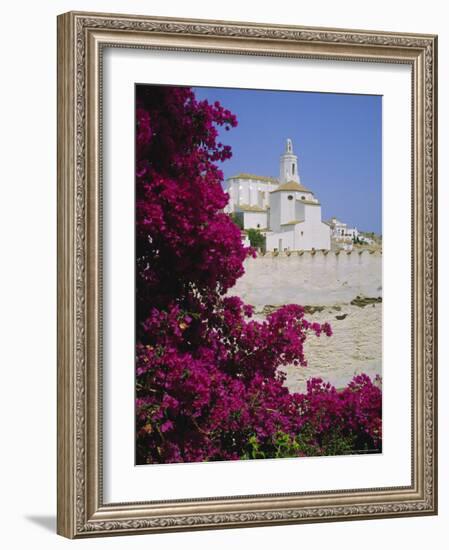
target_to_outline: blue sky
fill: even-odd
[[[241,172],[278,177],[280,154],[284,151],[286,138],[291,137],[298,160],[301,183],[313,191],[322,204],[322,215],[324,220],[334,216],[365,231],[382,232],[382,189],[382,96],[233,89],[215,88],[193,88],[198,99],[218,100],[236,115],[239,123],[237,127],[227,131],[220,129],[220,140],[232,147],[233,157],[220,165],[226,178]]]

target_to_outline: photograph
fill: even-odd
[[[135,461],[137,465],[338,456],[382,453],[382,95],[375,95],[169,85],[135,84]]]

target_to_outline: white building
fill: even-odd
[[[342,222],[335,217],[334,217],[326,222],[331,228],[331,234],[332,238],[344,237],[348,237],[354,239],[358,237],[359,233],[357,228],[349,228],[346,223]]]
[[[270,192],[274,190],[278,187],[279,183],[278,179],[262,176],[258,176],[251,174],[242,173],[226,180],[225,185],[225,189],[231,197],[225,211],[229,213],[235,213],[241,216],[244,229],[254,228],[264,230],[268,230],[268,211],[270,204]]]
[[[354,227],[352,228],[347,226],[347,224],[339,220],[334,216],[329,220],[325,223],[330,226],[331,232],[331,242],[334,248],[339,249],[343,249],[349,251],[353,249],[353,244],[356,239],[360,239],[359,235],[359,231]]]
[[[259,229],[266,235],[266,247],[268,251],[309,250],[317,249],[329,250],[331,246],[331,231],[329,226],[321,220],[321,206],[313,192],[301,184],[298,166],[298,157],[294,153],[291,139],[287,139],[285,151],[280,158],[280,171],[279,178],[260,176],[249,174],[239,174],[226,180],[225,189],[230,194],[230,199],[225,211],[241,217],[244,229],[254,228]]]
[[[359,234],[358,237],[359,242],[360,242],[364,244],[371,245],[375,244],[375,240],[371,238],[364,235]]]

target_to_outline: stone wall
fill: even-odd
[[[296,303],[304,305],[333,305],[350,303],[356,296],[382,297],[382,252],[356,251],[350,252],[331,252],[315,251],[293,252],[289,255],[283,253],[276,255],[269,253],[245,260],[245,274],[229,292],[230,295],[238,295],[247,303],[254,305],[258,309],[266,305],[280,305],[288,303]]]
[[[285,364],[282,368],[287,374],[286,384],[291,391],[305,391],[307,380],[313,377],[320,377],[340,388],[346,385],[355,374],[365,373],[372,377],[382,374],[382,304],[377,299],[382,297],[382,256],[380,252],[365,251],[327,252],[320,251],[274,255],[270,253],[246,260],[245,265],[246,273],[228,294],[239,295],[245,302],[256,306],[255,320],[262,320],[272,308],[263,306],[278,306],[288,303],[296,303],[308,306],[320,306],[306,310],[306,317],[309,321],[330,322],[334,336],[316,338],[313,334],[308,337],[304,350],[309,365],[304,368]],[[370,299],[354,300],[358,295]]]

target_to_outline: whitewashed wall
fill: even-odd
[[[244,212],[244,229],[248,229],[252,228],[257,229],[266,229],[268,224],[267,219],[267,212]]]
[[[289,249],[291,250],[295,249],[294,229],[294,225],[285,225],[280,227],[279,231],[277,232],[268,233],[266,237],[266,247],[267,251],[272,251],[276,250],[281,252],[285,249]]]
[[[306,221],[295,226],[295,239],[293,250],[330,250],[331,245],[330,240],[330,231],[327,225],[318,220],[312,220],[306,219]],[[311,210],[315,208],[317,207],[310,207]]]
[[[305,305],[332,305],[348,303],[358,295],[373,297],[382,296],[382,257],[380,253],[356,252],[324,253],[319,250],[315,253],[305,252],[301,255],[293,252],[290,256],[284,255],[274,256],[270,254],[247,259],[245,263],[245,273],[228,294],[239,295],[247,302],[258,307],[266,305],[279,305],[289,303],[299,303]]]

